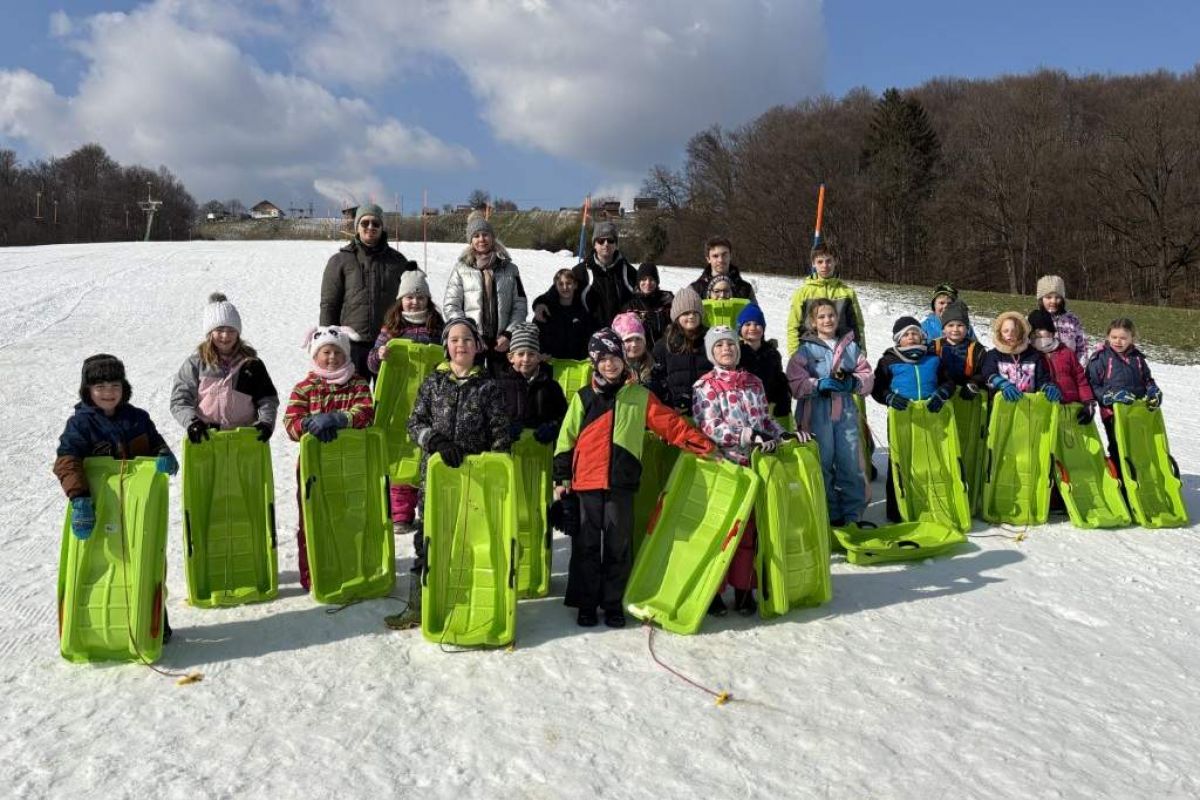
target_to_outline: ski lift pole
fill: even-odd
[[[577,258],[582,261],[585,256],[586,230],[586,226],[590,208],[590,195],[586,195],[583,207],[581,222],[581,227],[578,244],[577,253]]]

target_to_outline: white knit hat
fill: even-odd
[[[327,344],[331,344],[338,347],[349,359],[351,348],[350,342],[360,340],[359,336],[352,328],[345,326],[332,326],[321,326],[310,329],[307,335],[306,343],[310,357],[314,357],[321,347]]]
[[[430,298],[431,296],[426,276],[424,272],[418,269],[415,269],[406,271],[402,274],[396,298],[399,299],[405,296],[412,295],[417,295]]]
[[[706,356],[712,364],[716,365],[716,360],[713,354],[713,349],[718,342],[726,340],[730,341],[737,345],[738,341],[734,333],[728,326],[722,325],[716,325],[709,329],[706,334],[704,340]],[[736,366],[740,359],[740,348],[735,348],[735,356],[734,365]]]
[[[242,329],[240,316],[236,308],[223,293],[215,292],[209,296],[208,301],[203,313],[203,334],[206,339],[212,331],[219,327],[229,327],[235,329],[240,336]]]

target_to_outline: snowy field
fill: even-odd
[[[1200,660],[1200,547],[1192,530],[1080,531],[1057,519],[1016,542],[1011,532],[976,522],[971,546],[955,557],[903,566],[856,568],[835,556],[833,602],[768,624],[733,616],[707,623],[701,636],[654,635],[659,657],[705,684],[733,692],[725,707],[653,664],[644,628],[580,630],[562,603],[568,544],[556,537],[552,597],[519,603],[516,649],[447,655],[414,632],[388,632],[380,618],[400,607],[394,600],[369,601],[332,614],[300,592],[295,565],[294,445],[278,430],[272,442],[280,536],[281,598],[269,604],[217,611],[187,606],[176,478],[172,482],[169,609],[175,633],[160,666],[204,672],[204,682],[183,687],[138,665],[74,666],[59,657],[56,638],[55,587],[64,498],[50,470],[58,437],[76,399],[82,358],[107,351],[125,359],[137,405],[147,408],[171,442],[183,435],[167,411],[171,377],[200,338],[201,309],[210,291],[223,290],[240,309],[246,339],[258,348],[283,395],[307,370],[301,335],[317,319],[320,272],[336,245],[328,242],[195,242],[0,249],[6,312],[0,319],[0,460],[5,491],[0,497],[0,753],[10,797],[392,797],[678,798],[789,797],[1194,797],[1200,794],[1200,698],[1194,680]],[[1200,413],[1195,402],[1200,366],[1154,366],[1192,520],[1200,519]],[[924,312],[867,289],[861,293],[872,361],[881,353],[897,314]],[[756,278],[771,336],[781,337],[795,278]],[[514,254],[531,295],[542,292],[568,257],[520,250]],[[430,245],[428,268],[437,299],[459,245]],[[412,543],[400,539],[397,594],[403,593]],[[663,269],[664,288],[678,289],[696,270]],[[882,484],[876,481],[870,519],[882,518]],[[871,423],[880,437],[885,415],[871,402]],[[400,247],[420,261],[420,243]]]

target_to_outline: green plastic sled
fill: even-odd
[[[561,385],[568,405],[576,393],[589,385],[592,375],[592,366],[590,360],[552,359],[547,360],[551,366],[553,378]]]
[[[723,325],[727,326],[737,333],[736,319],[741,311],[749,304],[749,300],[742,298],[730,298],[732,299],[721,300],[703,299],[703,322],[706,327],[711,327],[715,325]]]
[[[634,520],[631,538],[631,559],[635,560],[642,544],[650,533],[653,518],[656,510],[660,509],[668,478],[680,451],[664,442],[654,433],[646,430],[641,459],[642,467],[640,483],[634,498]]]
[[[430,459],[427,469],[424,516],[427,567],[422,579],[422,634],[430,642],[463,646],[505,646],[514,640],[515,632],[517,561],[517,483],[512,457],[502,453],[487,453],[468,457],[457,470],[446,466],[438,455]]]
[[[313,598],[322,603],[343,604],[359,600],[386,596],[393,589],[395,572],[385,437],[379,429],[341,429],[333,442],[322,443],[307,433],[300,441],[300,473],[305,531]]]
[[[97,520],[90,538],[80,541],[72,534],[70,504],[63,524],[57,594],[61,656],[75,663],[98,661],[156,661],[161,655],[165,598],[166,540],[169,501],[167,476],[157,472],[154,458],[139,458],[123,462],[107,457],[89,457],[83,463]]]
[[[760,616],[764,619],[780,616],[797,607],[811,607],[828,602],[832,596],[830,569],[830,532],[825,491],[816,442],[783,444],[772,454],[753,453],[752,465],[761,482],[755,506],[757,533],[757,550],[755,564],[758,580]]]
[[[952,407],[958,432],[959,447],[966,475],[969,508],[973,514],[978,511],[981,502],[984,479],[984,469],[986,458],[988,415],[987,394],[982,392],[971,400],[962,397],[956,392],[950,402]]]
[[[1103,445],[1093,420],[1081,426],[1076,418],[1082,407],[1080,403],[1064,406],[1060,416],[1054,452],[1055,466],[1054,477],[1073,525],[1082,529],[1111,528],[1129,525],[1131,521],[1115,470],[1111,468]]]
[[[909,522],[927,521],[940,523],[961,531],[967,531],[971,525],[971,514],[967,490],[965,466],[960,453],[957,426],[950,406],[937,413],[929,412],[926,401],[912,401],[904,411],[888,408],[889,458],[895,498],[902,519]]]
[[[1040,393],[1026,394],[1016,403],[998,397],[993,399],[988,434],[983,499],[981,512],[984,519],[990,522],[1017,525],[1033,525],[1045,523],[1048,517],[1053,446],[1057,435],[1058,404],[1052,403]]]
[[[552,460],[552,445],[538,443],[531,431],[526,430],[511,449],[517,481],[517,499],[518,521],[517,531],[518,553],[517,590],[519,598],[544,597],[549,593],[552,553],[548,531],[547,509],[553,495],[551,478]]]
[[[1150,409],[1142,399],[1130,405],[1118,404],[1114,406],[1116,434],[1121,461],[1120,468],[1125,484],[1130,508],[1139,525],[1149,528],[1184,527],[1188,525],[1188,516],[1182,493],[1182,484],[1177,463],[1170,454],[1163,416],[1160,409]]]
[[[834,529],[834,534],[845,549],[850,564],[865,565],[923,559],[947,554],[967,540],[965,534],[945,525],[928,521],[902,523],[875,528],[863,528],[853,525]]]
[[[190,605],[208,608],[271,600],[277,596],[278,586],[273,479],[269,444],[258,441],[258,431],[252,427],[226,431],[212,431],[207,440],[195,445],[185,437],[182,448],[183,482],[184,555]]]
[[[692,634],[698,630],[713,598],[725,575],[752,512],[760,480],[750,469],[728,463],[700,459],[693,454],[685,453],[678,458],[669,478],[663,503],[648,537],[642,544],[624,595],[626,610],[635,618],[656,622],[666,630],[681,634]]]
[[[422,453],[420,448],[410,440],[407,431],[407,424],[412,412],[418,388],[439,363],[446,358],[441,346],[420,344],[394,337],[387,343],[387,356],[383,361],[375,384],[373,403],[375,411],[372,427],[382,430],[386,436],[388,476],[395,485],[416,485],[419,481],[419,470]]]

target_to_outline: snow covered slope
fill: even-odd
[[[390,633],[380,623],[395,601],[365,602],[332,615],[300,593],[295,567],[294,445],[278,432],[272,442],[280,526],[281,600],[266,605],[207,611],[187,607],[178,510],[170,523],[170,609],[176,633],[161,666],[205,673],[204,682],[183,688],[141,666],[73,667],[57,655],[54,594],[64,500],[50,469],[58,436],[76,398],[81,360],[103,350],[125,359],[137,404],[147,408],[170,441],[182,436],[167,410],[171,376],[200,339],[200,314],[208,292],[224,290],[241,311],[246,339],[258,348],[283,394],[306,372],[300,336],[317,318],[320,271],[335,246],[327,242],[195,242],[0,249],[6,309],[0,324],[0,684],[0,755],[10,796],[359,797],[406,795],[497,797],[1179,797],[1199,795],[1200,699],[1193,678],[1200,655],[1200,550],[1195,531],[1079,531],[1057,521],[1014,541],[1011,532],[976,523],[973,547],[957,557],[905,566],[857,568],[836,560],[833,603],[768,624],[728,616],[690,639],[657,633],[654,647],[665,662],[735,697],[723,707],[656,666],[648,655],[646,629],[580,631],[561,603],[568,543],[556,538],[553,597],[519,604],[516,650],[448,655],[413,633]],[[1192,519],[1200,519],[1199,367],[1154,365]],[[879,356],[897,314],[922,311],[864,290],[871,356]],[[757,281],[771,336],[781,336],[794,280],[762,276]],[[541,293],[568,256],[515,251],[529,293]],[[428,269],[439,298],[458,245],[430,245]],[[666,289],[692,279],[695,270],[662,269]],[[871,423],[882,438],[884,414],[870,402]],[[399,569],[406,572],[411,544],[401,541]],[[400,247],[419,258],[420,243]]]

